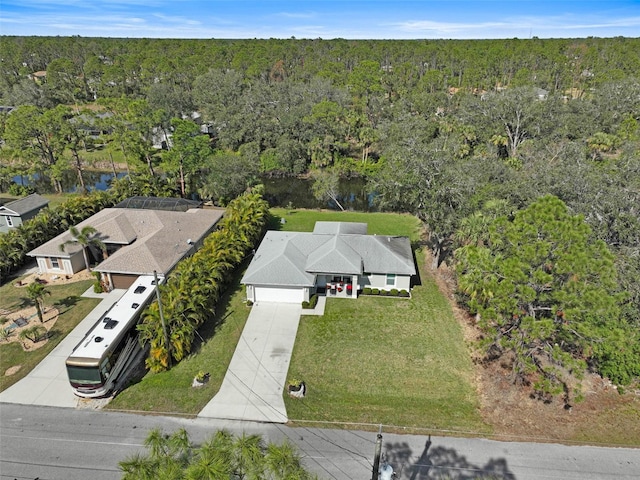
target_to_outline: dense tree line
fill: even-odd
[[[224,205],[255,183],[260,174],[307,175],[316,179],[314,195],[331,197],[337,176],[359,175],[367,177],[381,208],[413,212],[426,224],[436,267],[443,261],[459,262],[460,300],[479,316],[488,339],[486,354],[512,359],[515,379],[533,376],[544,393],[570,386],[567,375],[584,365],[624,384],[638,375],[640,310],[640,56],[640,38],[452,41],[242,40],[139,40],[87,38],[4,37],[0,45],[0,95],[4,104],[19,107],[0,121],[2,177],[41,172],[56,186],[64,172],[76,172],[79,185],[95,151],[124,165],[131,174],[166,178],[183,196],[195,193]],[[599,275],[606,306],[595,320],[577,314],[569,300],[548,296],[531,300],[529,293],[516,305],[499,304],[493,288],[521,289],[520,277],[549,279],[558,296],[563,292],[552,272],[536,256],[524,257],[495,239],[538,224],[538,218],[554,219],[552,225],[565,225],[584,247],[574,253],[585,260],[570,266],[579,277],[598,255],[608,260]],[[508,343],[504,332],[525,334],[532,342]],[[572,315],[587,331],[563,326]],[[522,235],[523,242],[542,248],[539,237]],[[531,213],[541,198],[556,198],[542,203],[540,216]],[[482,283],[509,273],[508,283]],[[484,298],[470,295],[484,290],[494,295]],[[548,243],[564,245],[549,232]],[[598,320],[611,328],[595,328]]]
[[[166,370],[189,354],[198,328],[215,316],[217,304],[229,281],[233,271],[256,246],[258,241],[264,233],[268,218],[268,205],[257,191],[243,194],[230,202],[220,223],[220,228],[206,237],[202,248],[192,256],[182,260],[159,288],[161,295],[161,302],[156,302],[150,305],[143,315],[143,320],[138,327],[140,341],[151,346],[145,365],[154,372]]]

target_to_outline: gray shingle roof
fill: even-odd
[[[186,211],[195,208],[199,208],[202,204],[202,202],[180,198],[166,197],[157,197],[136,196],[130,197],[115,205],[115,208],[144,209],[178,211]]]
[[[48,205],[49,200],[37,194],[32,194],[8,203],[0,207],[0,211],[5,215],[21,216],[34,210],[40,209]]]
[[[416,272],[410,243],[408,237],[382,236],[348,233],[318,233],[315,228],[313,233],[271,231],[267,232],[242,280],[243,284],[290,286],[313,286],[317,273],[335,274],[390,273],[413,276]],[[354,231],[362,231],[362,224],[356,224],[351,228],[343,222],[321,222],[325,223],[344,223],[340,226],[334,225],[329,229],[335,232]],[[327,224],[318,229],[323,232],[327,230]]]
[[[333,273],[340,272],[346,274],[361,274],[363,270],[361,255],[352,248],[342,236],[338,235],[331,235],[325,243],[319,248],[311,252],[306,260],[305,270],[308,272],[319,273]]]

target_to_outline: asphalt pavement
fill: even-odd
[[[184,426],[194,444],[200,444],[221,428],[235,434],[260,434],[268,442],[289,441],[299,449],[306,467],[324,480],[370,480],[377,431],[308,428],[264,423],[231,421],[203,418],[187,419],[181,418],[126,414],[114,412],[6,404],[0,406],[0,479],[79,480],[114,480],[122,477],[117,463],[136,453],[144,451],[143,443],[151,428],[160,428],[168,434]],[[640,470],[640,449],[494,441],[485,439],[391,434],[382,429],[382,455],[393,466],[399,480],[453,479],[570,480],[638,480]]]

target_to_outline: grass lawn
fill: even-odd
[[[307,382],[308,396],[303,400],[292,399],[284,395],[289,419],[316,421],[393,425],[407,427],[449,429],[464,431],[487,432],[488,428],[480,418],[479,407],[472,381],[472,365],[459,324],[454,317],[449,304],[424,270],[423,255],[418,252],[422,283],[412,290],[412,299],[372,297],[361,297],[354,301],[347,299],[328,299],[325,316],[302,316],[288,376]],[[419,222],[414,216],[383,213],[368,213],[272,209],[281,229],[292,231],[311,231],[316,220],[366,222],[369,234],[406,235],[415,243],[419,238]]]
[[[454,317],[449,304],[425,272],[422,253],[418,253],[423,285],[414,287],[411,299],[372,297],[361,297],[354,301],[347,299],[328,299],[324,317],[302,316],[289,372],[290,378],[305,380],[308,395],[302,400],[285,397],[288,416],[295,422],[302,420],[389,425],[420,429],[448,429],[467,432],[490,432],[482,420],[472,380],[472,365],[460,327]]]
[[[335,221],[368,223],[368,234],[408,236],[413,243],[419,239],[419,229],[420,223],[416,217],[406,214],[382,213],[345,212],[317,210],[289,210],[281,208],[272,208],[271,212],[274,218],[270,228],[278,230],[312,232],[316,221]]]
[[[47,354],[51,352],[70,331],[99,303],[98,299],[83,298],[79,296],[93,284],[92,279],[63,285],[50,285],[46,287],[52,294],[44,299],[47,306],[52,305],[59,309],[60,314],[54,326],[51,330],[48,342],[43,346],[37,349],[29,351],[24,351],[19,342],[5,343],[0,344],[0,391],[4,390],[26,376]],[[3,308],[11,310],[16,310],[27,306],[25,290],[14,286],[14,280],[0,287],[0,296]],[[4,375],[8,368],[21,365],[17,373],[9,376]]]
[[[198,331],[204,342],[197,341],[190,355],[168,371],[159,373],[148,373],[141,379],[131,385],[112,400],[106,408],[117,410],[159,412],[182,415],[196,415],[219,390],[250,311],[249,307],[245,305],[246,296],[239,282],[248,262],[236,274],[226,294],[222,297],[215,316]],[[195,388],[191,387],[192,381],[199,371],[210,373],[210,380],[203,387]]]

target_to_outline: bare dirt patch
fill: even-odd
[[[597,375],[587,374],[582,381],[583,401],[572,403],[570,408],[566,408],[561,398],[546,402],[535,397],[532,386],[513,384],[510,368],[499,361],[483,362],[481,353],[473,349],[481,333],[475,324],[475,318],[459,307],[455,299],[455,275],[447,265],[443,263],[436,272],[430,270],[426,273],[433,278],[441,291],[449,300],[455,315],[463,329],[464,335],[474,360],[474,378],[480,404],[481,414],[486,423],[492,426],[495,437],[506,440],[576,442],[637,445],[640,441],[640,391],[631,389],[623,394],[607,380]],[[427,251],[426,265],[430,265],[431,259]]]
[[[28,307],[5,315],[9,320],[1,327],[10,333],[7,337],[0,341],[0,343],[6,343],[19,342],[25,351],[30,351],[43,347],[48,341],[48,334],[55,324],[58,318],[59,312],[57,308],[53,307],[45,307],[43,314],[43,322],[40,322],[35,307]],[[40,326],[44,328],[44,331],[35,342],[27,338],[20,338],[20,333],[35,326]],[[4,373],[8,375],[15,373],[15,371],[10,373]]]
[[[22,365],[15,365],[6,370],[4,374],[6,376],[10,376],[16,373],[21,369]]]
[[[47,274],[32,273],[14,284],[17,287],[25,287],[31,283],[37,281],[46,285],[61,285],[85,280],[89,280],[94,278],[91,273],[86,270],[84,270],[73,275],[57,274],[45,273]]]

